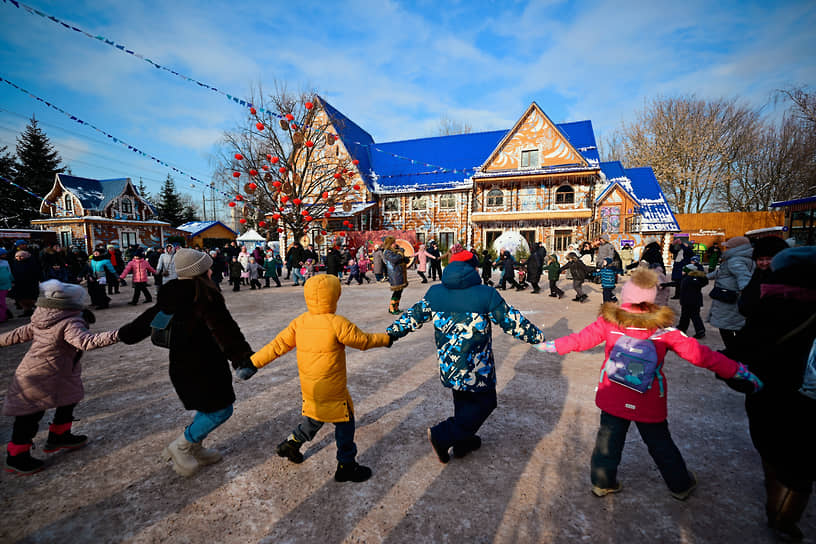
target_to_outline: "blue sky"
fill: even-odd
[[[702,97],[740,97],[753,106],[768,104],[775,90],[793,85],[816,85],[816,5],[811,1],[785,2],[465,1],[437,2],[353,1],[292,2],[26,1],[29,5],[94,34],[102,35],[175,70],[238,96],[249,96],[252,86],[282,82],[292,89],[314,89],[381,142],[430,136],[442,116],[468,122],[478,131],[509,128],[533,100],[557,123],[591,118],[599,141],[655,96],[694,93]],[[213,156],[222,132],[237,125],[246,112],[225,98],[155,68],[138,59],[0,0],[0,75],[81,118],[200,179],[210,179]],[[76,176],[144,178],[149,191],[156,191],[168,170],[125,149],[0,82],[0,144],[13,149],[16,137],[33,113]],[[201,187],[174,173],[179,188],[200,200]],[[769,115],[779,115],[772,104],[765,106]]]

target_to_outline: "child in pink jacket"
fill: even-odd
[[[133,296],[130,305],[137,305],[140,293],[143,293],[145,303],[152,303],[152,298],[147,288],[148,276],[148,272],[155,275],[157,272],[144,258],[142,252],[136,252],[132,259],[127,265],[120,276],[121,279],[125,279],[128,274],[132,272],[133,276]]]
[[[658,283],[657,273],[639,267],[622,289],[620,306],[611,302],[603,304],[598,319],[580,331],[536,346],[539,350],[564,355],[573,351],[585,351],[605,341],[605,355],[596,394],[596,404],[601,410],[600,426],[591,460],[592,493],[599,497],[620,491],[622,487],[616,476],[629,425],[635,423],[673,497],[680,500],[688,498],[698,482],[688,470],[682,456],[670,435],[667,422],[667,384],[662,368],[666,352],[670,349],[694,365],[709,369],[722,378],[742,381],[753,393],[762,387],[762,382],[743,365],[709,349],[670,325],[675,321],[671,308],[654,304]],[[650,364],[644,361],[656,362],[656,371],[647,379],[648,373],[636,374]],[[617,381],[624,374],[627,386]]]

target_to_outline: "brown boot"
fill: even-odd
[[[774,530],[780,540],[791,542],[800,542],[803,538],[803,534],[797,525],[801,518],[807,506],[810,493],[801,492],[790,489],[774,478],[766,483],[767,495],[766,512],[768,516],[768,526]]]

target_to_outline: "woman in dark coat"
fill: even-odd
[[[341,265],[341,255],[336,246],[333,246],[328,250],[326,258],[326,273],[331,275],[338,276],[342,268]]]
[[[139,342],[151,334],[151,323],[160,311],[172,316],[169,355],[169,370],[171,381],[186,410],[196,410],[193,422],[162,452],[166,458],[173,461],[173,469],[182,476],[192,476],[201,466],[219,461],[222,455],[212,450],[204,449],[201,444],[204,438],[232,415],[235,398],[228,360],[237,368],[251,366],[250,356],[253,352],[225,305],[223,297],[210,279],[212,259],[205,253],[190,249],[180,249],[174,257],[178,279],[167,282],[159,291],[156,305],[120,329],[120,340],[128,345]]]
[[[812,431],[816,415],[816,400],[800,391],[808,358],[816,346],[816,246],[787,249],[777,254],[772,261],[770,278],[762,285],[760,299],[738,335],[739,357],[765,384],[763,391],[746,397],[746,409],[752,441],[761,457],[765,475],[767,523],[783,538],[794,541],[804,538],[797,524],[806,508],[816,476],[816,449]]]
[[[539,284],[544,264],[544,259],[546,255],[546,250],[538,241],[534,246],[526,262],[527,272],[527,279],[531,284],[533,289],[530,293],[535,294],[540,292],[540,288]]]
[[[9,263],[14,282],[13,286],[9,294],[10,297],[15,299],[16,303],[23,311],[23,316],[32,316],[35,301],[39,293],[39,288],[38,288],[41,270],[39,265],[32,255],[32,254],[25,250],[20,250],[15,253],[14,259]]]
[[[407,265],[408,259],[405,258],[403,250],[395,242],[395,238],[391,236],[387,236],[384,240],[383,249],[383,260],[387,270],[392,295],[390,300],[389,313],[394,314],[400,314],[399,304],[403,290],[408,285],[407,274]]]
[[[645,241],[646,243],[639,261],[632,262],[627,268],[627,271],[638,267],[641,261],[650,264],[658,264],[665,269],[663,261],[661,247],[654,237],[648,237]]]
[[[772,274],[771,263],[774,256],[788,247],[785,241],[775,236],[771,236],[758,239],[754,242],[752,258],[755,264],[754,271],[750,281],[740,295],[737,306],[740,313],[747,318],[755,311],[761,296],[761,285],[767,282]]]

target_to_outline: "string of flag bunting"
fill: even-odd
[[[18,184],[15,182],[3,176],[0,176],[0,180],[13,186],[28,194],[29,195],[34,197],[41,201],[45,201],[48,205],[56,207],[61,210],[65,210],[59,203],[50,201],[41,196],[27,188]]]
[[[221,90],[214,86],[183,74],[169,67],[162,65],[116,41],[101,35],[95,35],[38,9],[16,0],[2,0],[32,15],[36,15],[70,30],[107,45],[117,50],[144,61],[155,68],[165,71],[188,82],[226,97],[229,101],[249,109],[253,115],[258,111],[269,114],[278,118],[290,120],[286,115],[254,105],[250,100],[232,95]],[[356,145],[372,149],[399,159],[434,169],[433,171],[408,174],[383,175],[378,177],[385,178],[418,175],[428,175],[442,173],[465,173],[478,170],[479,167],[452,169],[403,156],[380,149],[374,145],[356,141],[350,141]],[[319,133],[324,131],[310,127],[308,127]]]

